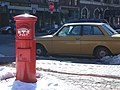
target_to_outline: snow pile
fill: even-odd
[[[41,77],[37,78],[37,82],[35,83],[28,83],[22,82],[18,80],[15,81],[15,73],[14,75],[15,71],[15,68],[10,68],[5,66],[3,67],[4,66],[0,67],[0,81],[1,79],[0,84],[0,88],[1,86],[2,90],[71,90],[71,88],[76,88],[75,86],[66,84],[65,82],[59,79],[58,79],[55,77],[45,73],[46,72],[39,71],[41,72],[37,72],[37,74],[40,74],[37,76],[41,75],[39,76]]]
[[[59,80],[54,77],[48,76],[50,77],[47,76],[45,76],[43,77],[39,79],[38,79],[37,83],[27,83],[19,81],[15,81],[12,87],[12,90],[68,90],[64,88],[66,88],[65,84],[63,84],[63,82]]]
[[[120,64],[120,55],[116,55],[118,56],[107,56],[102,58],[101,61],[102,61],[107,64],[115,64],[113,65],[118,64]]]
[[[4,67],[0,67],[0,80],[6,80],[4,79],[15,77],[15,69],[8,67],[2,66]]]

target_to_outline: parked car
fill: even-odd
[[[0,32],[3,33],[13,33],[11,31],[11,27],[10,26],[7,26],[0,28]]]
[[[98,58],[101,58],[105,56],[110,55],[120,54],[120,34],[117,33],[110,25],[103,23],[66,23],[68,24],[64,24],[57,32],[52,35],[49,35],[36,37],[36,43],[37,47],[36,52],[37,55],[57,54],[62,55],[81,55],[94,56]]]
[[[16,26],[5,26],[1,28],[0,27],[0,32],[3,34],[15,34],[15,30],[16,32],[15,27]]]

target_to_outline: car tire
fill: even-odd
[[[108,48],[103,47],[99,47],[95,49],[94,53],[95,57],[99,58],[103,58],[103,57],[112,55],[110,51],[111,50],[106,49]]]
[[[47,56],[47,52],[45,48],[43,48],[45,47],[40,44],[37,44],[36,47],[36,55],[41,56]]]

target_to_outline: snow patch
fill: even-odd
[[[15,76],[14,74],[16,69],[15,68],[5,67],[7,66],[3,66],[1,67],[0,68],[0,78],[1,82],[0,83],[0,87],[2,87],[2,90],[71,90],[71,88],[76,88],[76,87],[70,84],[69,85],[65,83],[65,82],[61,80],[56,78],[57,77],[52,76],[41,71],[42,72],[37,72],[37,76],[41,78],[37,78],[37,82],[35,83],[28,83],[22,82],[18,80],[15,80]],[[6,79],[8,80],[5,80]]]
[[[0,57],[5,57],[5,55],[1,54],[0,53]]]
[[[120,53],[119,55],[113,56],[107,56],[102,58],[101,61],[102,61],[107,64],[120,64]]]
[[[6,79],[15,77],[15,69],[8,67],[3,66],[5,67],[0,67],[0,80],[5,80]]]

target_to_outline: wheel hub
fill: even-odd
[[[40,50],[42,49],[37,49],[36,52],[39,56],[40,55],[42,51]]]
[[[99,53],[101,57],[102,57],[106,56],[106,52],[104,51],[100,51],[100,53]]]

